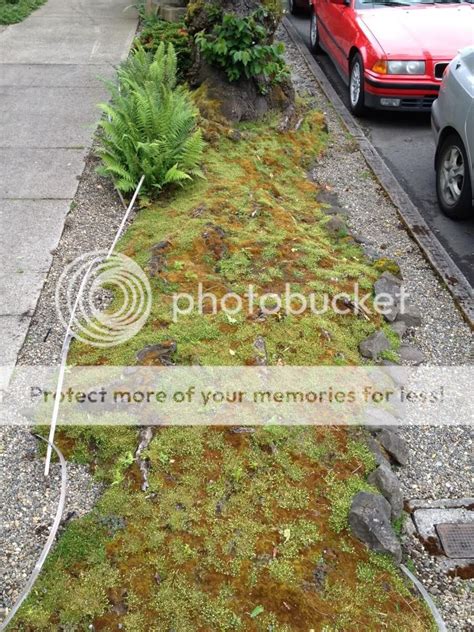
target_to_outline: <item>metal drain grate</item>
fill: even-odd
[[[449,523],[435,525],[436,530],[447,557],[458,559],[465,559],[474,558],[474,523],[459,523],[457,524]]]

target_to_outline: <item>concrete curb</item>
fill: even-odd
[[[345,126],[358,142],[361,153],[391,200],[396,207],[399,215],[410,235],[419,246],[424,256],[441,279],[453,297],[457,306],[470,327],[474,330],[474,292],[466,278],[434,235],[418,209],[412,202],[394,176],[381,156],[367,138],[357,121],[347,109],[303,41],[300,35],[286,16],[282,23],[292,41],[303,57],[309,69]]]

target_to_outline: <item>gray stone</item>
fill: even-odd
[[[397,316],[399,312],[400,293],[401,289],[402,281],[390,272],[386,271],[380,277],[374,284],[375,295],[378,300],[380,306],[383,306],[384,310],[384,318],[390,322],[393,322]]]
[[[362,245],[362,248],[366,257],[373,261],[376,261],[379,257],[379,253],[376,248],[370,245]]]
[[[437,537],[435,528],[437,524],[449,523],[456,524],[461,523],[470,523],[474,522],[474,512],[463,508],[421,508],[414,511],[412,516],[418,532],[425,540],[431,537]]]
[[[258,336],[254,342],[254,349],[256,350],[257,354],[255,358],[255,364],[258,366],[267,366],[268,362],[268,358],[265,340],[262,336]]]
[[[391,468],[384,464],[382,464],[368,476],[368,482],[376,487],[391,505],[391,514],[393,520],[401,516],[403,509],[403,496],[399,480],[393,472]]]
[[[384,428],[378,433],[376,438],[389,455],[398,463],[401,465],[406,465],[409,457],[408,445],[395,431]]]
[[[342,218],[335,215],[325,224],[325,228],[333,235],[338,235],[342,233],[347,234],[347,228],[346,224]]]
[[[464,497],[460,498],[439,498],[435,499],[417,498],[411,499],[407,501],[407,511],[412,512],[417,509],[424,508],[461,508],[470,509],[474,508],[474,497]]]
[[[177,349],[177,343],[173,340],[168,340],[161,343],[148,345],[136,353],[136,361],[141,365],[150,366],[169,366],[173,364],[173,355]]]
[[[366,437],[366,444],[370,451],[373,455],[378,466],[385,465],[390,466],[389,460],[386,455],[381,448],[380,444],[371,436]]]
[[[371,432],[378,432],[386,427],[397,426],[399,421],[388,411],[381,408],[369,407],[364,411],[363,422]]]
[[[422,319],[420,310],[415,306],[411,304],[407,304],[402,307],[404,307],[403,311],[400,310],[395,320],[395,323],[402,323],[408,328],[418,327],[422,324]]]
[[[389,503],[383,496],[364,492],[360,492],[354,496],[349,513],[349,524],[354,535],[368,546],[371,550],[392,555],[398,563],[401,561],[402,553],[400,543],[396,536],[390,523],[391,507]]]
[[[425,355],[421,350],[414,346],[405,344],[400,346],[398,353],[401,360],[408,362],[412,364],[417,365],[421,364],[425,359]]]
[[[406,332],[408,328],[408,327],[404,321],[400,320],[398,320],[398,315],[396,319],[391,325],[391,326],[393,330],[401,339]]]
[[[377,331],[368,337],[360,343],[359,348],[360,353],[363,357],[373,359],[377,359],[382,352],[390,348],[390,344],[388,340],[383,332]]]
[[[325,190],[321,190],[318,192],[317,199],[318,203],[322,204],[321,211],[328,215],[333,215],[342,214],[347,215],[348,213],[347,209],[343,209],[340,205],[337,194],[330,191]]]

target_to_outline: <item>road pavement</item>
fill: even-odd
[[[474,283],[474,219],[461,222],[456,222],[445,217],[439,209],[436,198],[433,162],[435,148],[431,132],[429,115],[412,113],[380,112],[373,112],[362,119],[358,119],[367,137],[375,147],[413,202],[417,206],[428,225],[473,287]],[[329,57],[323,53],[314,56],[336,91],[348,107],[347,89]],[[288,16],[309,47],[309,20],[304,17]]]
[[[108,97],[102,79],[113,77],[115,66],[126,57],[137,27],[137,15],[129,0],[49,0],[46,4],[29,16],[24,22],[6,27],[0,31],[0,118],[2,122],[0,140],[0,366],[13,366],[24,341],[41,290],[51,265],[52,253],[59,241],[67,214],[76,189],[100,114],[96,104]]]

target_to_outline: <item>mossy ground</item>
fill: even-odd
[[[347,513],[353,493],[369,488],[365,476],[376,465],[357,435],[343,428],[273,426],[239,434],[231,429],[196,427],[157,428],[146,453],[151,466],[147,493],[140,492],[138,468],[129,459],[137,445],[137,431],[123,427],[67,429],[58,434],[59,444],[69,457],[93,464],[98,475],[109,484],[97,508],[88,516],[69,525],[47,563],[45,570],[11,629],[24,630],[123,630],[134,632],[257,630],[279,632],[299,630],[324,632],[362,630],[423,631],[432,629],[428,614],[387,558],[371,553],[347,531]],[[151,277],[155,304],[147,326],[127,345],[106,351],[75,344],[70,361],[79,364],[136,364],[136,353],[147,344],[173,339],[177,343],[176,364],[255,365],[255,338],[265,338],[269,365],[358,364],[357,343],[382,325],[378,317],[368,322],[350,314],[256,317],[252,315],[194,314],[174,323],[170,317],[173,292],[195,292],[198,280],[219,295],[230,291],[241,292],[249,282],[260,292],[280,292],[286,281],[303,293],[350,291],[355,280],[369,291],[379,272],[368,264],[350,237],[330,237],[323,226],[327,220],[317,201],[317,187],[305,177],[310,163],[322,158],[325,137],[320,113],[309,111],[299,131],[278,132],[276,119],[242,127],[240,141],[222,138],[208,147],[205,160],[206,179],[144,206],[120,244],[120,249],[149,271],[153,244],[168,241],[157,275]]]

